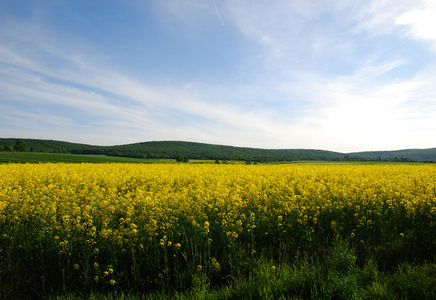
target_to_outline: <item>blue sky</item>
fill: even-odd
[[[261,148],[320,149],[344,152],[436,147],[436,2],[432,0],[274,0],[117,0],[31,1],[1,0],[0,5],[0,137],[11,137],[51,139],[99,145],[113,145],[147,141],[178,140]]]

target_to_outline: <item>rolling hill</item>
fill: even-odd
[[[250,160],[260,162],[309,160],[328,161],[403,161],[436,162],[436,148],[426,149],[413,149],[390,151],[381,151],[363,152],[343,153],[323,150],[301,149],[267,149],[227,146],[201,143],[177,141],[156,141],[110,146],[99,146],[51,140],[7,138],[0,138],[0,147],[7,145],[14,147],[18,141],[22,141],[26,144],[29,151],[37,152],[83,154],[105,155],[112,156],[138,158],[148,158],[173,159],[179,157],[185,157],[190,159],[235,160]]]

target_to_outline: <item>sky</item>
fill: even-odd
[[[173,140],[270,149],[317,149],[346,152],[436,147],[436,0],[125,0],[0,0],[0,137],[51,139],[96,145],[116,145],[149,141]]]

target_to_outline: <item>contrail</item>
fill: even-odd
[[[224,23],[220,14],[215,4],[214,0],[212,0],[212,2],[215,8],[221,22],[224,27]]]

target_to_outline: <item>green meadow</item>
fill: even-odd
[[[172,160],[164,159],[146,159],[123,157],[100,155],[71,154],[59,153],[50,153],[28,152],[0,152],[0,163],[57,163],[61,162],[68,163],[164,163],[169,162]]]

